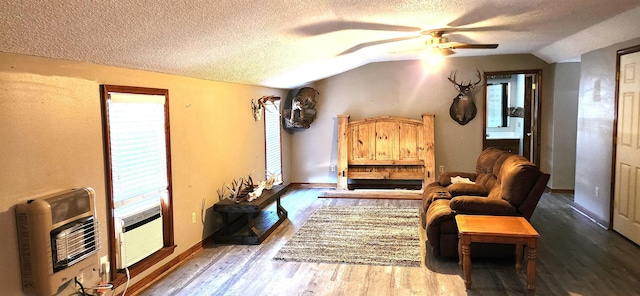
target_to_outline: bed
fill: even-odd
[[[423,114],[421,120],[400,117],[382,116],[353,121],[349,121],[350,115],[338,115],[338,152],[337,175],[337,190],[348,190],[350,180],[422,180],[422,188],[435,180],[434,131],[434,114]]]

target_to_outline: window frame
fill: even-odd
[[[278,142],[279,150],[279,156],[278,154],[280,171],[276,172],[270,172],[278,175],[276,181],[276,185],[284,182],[283,178],[282,151],[282,126],[281,122],[282,118],[281,113],[281,100],[276,100],[273,105],[276,112],[272,112],[278,115],[278,117],[276,122],[277,126],[279,144]],[[269,168],[268,166],[269,154],[268,150],[269,146],[267,141],[269,137],[268,132],[270,130],[267,124],[267,113],[273,113],[266,110],[272,105],[266,105],[264,112],[264,125],[265,147],[265,178],[266,176],[266,172]]]
[[[166,160],[168,184],[167,189],[169,193],[166,203],[162,203],[163,235],[163,248],[146,258],[134,264],[129,267],[129,277],[132,278],[142,273],[173,253],[176,247],[174,240],[173,211],[173,204],[171,160],[170,126],[169,113],[169,95],[167,89],[136,87],[112,85],[101,85],[101,95],[103,131],[105,164],[106,186],[107,223],[109,227],[108,251],[111,270],[110,279],[115,288],[127,282],[127,274],[122,270],[116,270],[117,243],[115,230],[113,193],[111,157],[110,140],[110,129],[108,121],[109,115],[108,105],[109,93],[125,93],[149,95],[161,95],[165,97],[164,109],[165,123]]]

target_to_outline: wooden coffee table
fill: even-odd
[[[455,219],[457,224],[459,236],[459,257],[463,270],[466,288],[471,288],[471,261],[470,257],[471,251],[470,246],[471,242],[514,244],[516,245],[516,269],[520,271],[523,255],[523,246],[527,245],[527,275],[528,283],[527,288],[532,291],[535,290],[536,268],[536,253],[537,239],[539,235],[526,219],[522,217],[500,216],[468,215],[456,215]]]

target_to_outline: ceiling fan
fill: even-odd
[[[442,36],[448,33],[442,29],[436,29],[438,30],[422,31],[419,33],[422,35],[429,35],[430,37],[425,41],[426,49],[436,49],[440,51],[441,55],[450,55],[455,53],[454,49],[493,49],[497,48],[500,44],[474,44],[459,42],[451,41],[446,37]],[[425,50],[423,49],[417,49],[420,50]]]
[[[370,46],[406,40],[418,38],[426,36],[425,47],[418,48],[394,53],[404,53],[426,51],[438,51],[441,56],[450,55],[455,53],[454,49],[496,49],[500,44],[476,44],[451,41],[445,36],[451,32],[462,31],[466,31],[469,29],[447,28],[439,28],[441,29],[423,30],[419,31],[419,34],[408,36],[361,43],[346,50],[337,55],[339,56],[349,54]]]

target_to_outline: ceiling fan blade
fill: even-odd
[[[455,35],[459,32],[477,32],[500,31],[504,31],[515,32],[520,30],[516,30],[512,27],[500,25],[501,26],[493,26],[471,27],[444,27],[432,29],[428,29],[420,31],[420,34],[424,36],[430,36],[439,35],[443,36],[444,35],[450,36]]]
[[[350,48],[342,52],[337,55],[338,56],[349,54],[370,46],[378,45],[387,43],[400,41],[418,38],[421,36],[404,36],[406,37],[401,37],[388,39],[373,41],[369,42],[361,43]]]
[[[391,51],[388,53],[395,54],[402,54],[415,53],[419,53],[425,50],[424,46],[419,48],[416,48],[404,50],[396,51]]]
[[[419,47],[421,48],[415,48],[407,50],[389,52],[389,53],[396,54],[403,54],[414,53],[429,54],[429,49],[424,47]],[[447,48],[438,48],[439,54],[443,56],[446,56],[455,54],[456,52],[451,49]]]
[[[395,25],[378,23],[367,22],[351,21],[334,20],[332,21],[326,21],[307,25],[296,28],[294,32],[302,35],[311,36],[320,35],[333,32],[348,30],[368,30],[387,31],[410,32],[418,32],[423,29],[416,27]]]
[[[454,53],[456,52],[451,49],[447,48],[443,48],[442,50],[441,48],[441,52],[443,56],[447,56],[449,55],[456,54]]]
[[[466,49],[494,49],[498,47],[500,45],[498,44],[467,44],[465,45],[455,46],[451,48],[457,49],[461,48]]]
[[[458,42],[448,42],[444,43],[438,44],[439,47],[443,47],[455,49],[461,49],[459,48],[470,49],[493,49],[497,48],[500,44],[470,44]]]

